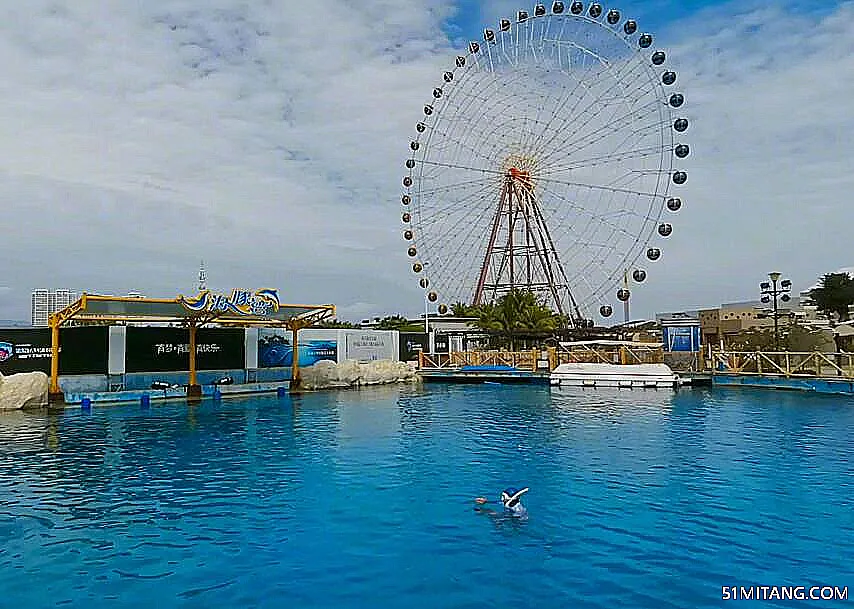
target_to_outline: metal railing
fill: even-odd
[[[711,372],[727,374],[759,374],[806,377],[820,377],[854,379],[854,353],[793,352],[760,352],[717,351],[712,352],[708,367]]]
[[[439,369],[448,368],[457,368],[465,366],[508,366],[517,368],[521,370],[535,370],[537,359],[540,354],[540,350],[529,350],[518,352],[496,351],[485,351],[453,352],[449,354],[428,354],[420,353],[419,358],[419,367]]]

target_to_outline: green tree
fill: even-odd
[[[324,321],[312,327],[318,328],[333,329],[341,328],[344,329],[358,329],[360,326],[357,324],[348,321],[333,319],[331,320]]]
[[[535,294],[529,291],[513,290],[500,298],[497,302],[478,306],[478,319],[473,325],[496,336],[504,343],[508,345],[510,350],[514,350],[516,342],[519,338],[535,336],[552,332],[565,325],[565,319],[546,306],[539,302]]]
[[[833,336],[829,331],[809,328],[796,323],[781,325],[779,343],[781,349],[785,351],[806,352],[818,351],[823,352],[831,352],[835,349]],[[772,327],[753,327],[741,331],[729,339],[729,348],[735,351],[774,351],[774,335]]]
[[[450,308],[453,316],[458,317],[480,317],[480,306],[470,305],[459,301],[452,304]]]
[[[832,320],[833,315],[837,315],[837,321],[843,322],[849,320],[849,306],[854,304],[854,280],[846,273],[831,273],[823,276],[818,287],[811,290],[809,294],[816,306],[818,311],[826,315]]]
[[[377,324],[376,328],[380,330],[416,331],[420,330],[423,331],[423,325],[411,324],[405,317],[396,314],[382,318]]]

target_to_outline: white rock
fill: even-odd
[[[44,372],[29,372],[6,376],[0,375],[0,411],[7,410],[15,410],[23,408],[42,407],[48,404],[49,377]]]
[[[326,360],[322,360],[313,365],[302,370],[302,378],[303,386],[307,389],[316,389],[383,384],[416,380],[415,371],[406,363],[387,360],[381,360],[363,364],[353,360],[348,360],[339,364]]]

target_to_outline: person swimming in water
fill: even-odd
[[[527,518],[527,511],[521,502],[521,496],[528,492],[529,488],[525,487],[521,489],[511,487],[502,491],[499,502],[503,505],[505,515],[518,518]],[[484,497],[479,497],[474,500],[479,505],[484,505],[492,502]],[[487,508],[475,508],[479,511],[483,511],[491,514],[496,515],[495,511]]]

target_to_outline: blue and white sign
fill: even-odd
[[[196,312],[204,311],[218,313],[229,313],[244,316],[265,316],[278,312],[280,305],[277,290],[263,289],[253,292],[241,289],[234,289],[230,295],[211,292],[207,290],[202,291],[197,297],[190,299],[180,296],[178,300],[186,309]]]
[[[683,326],[664,326],[662,331],[663,335],[664,350],[671,352],[699,352],[701,349],[701,331],[699,325],[687,325]]]

